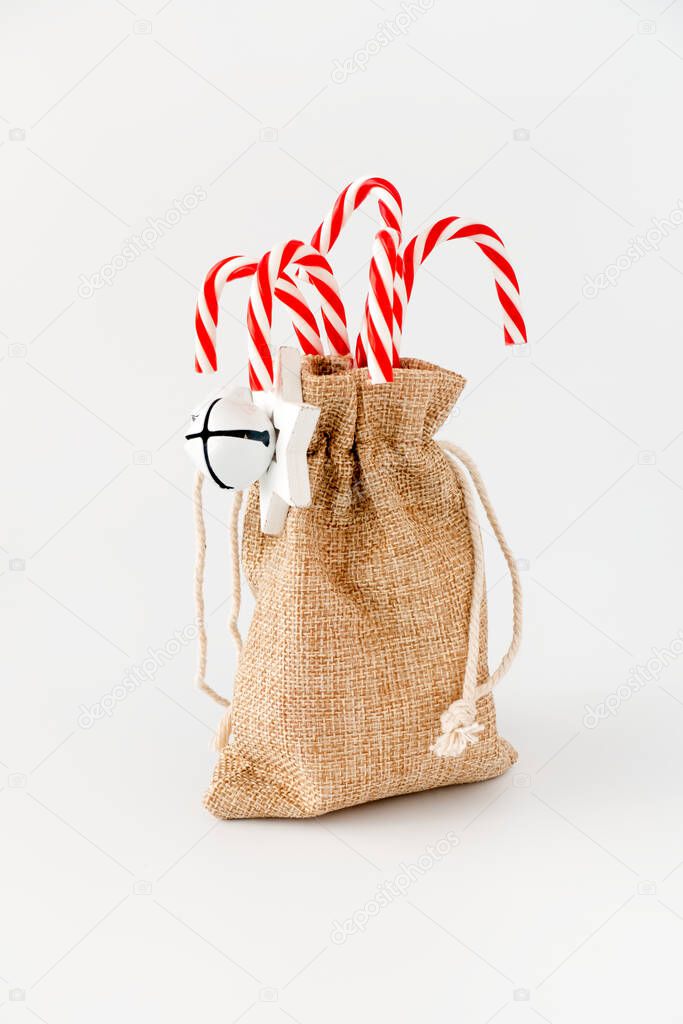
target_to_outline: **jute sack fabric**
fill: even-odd
[[[243,522],[242,566],[255,598],[255,609],[239,663],[232,707],[232,740],[221,753],[204,805],[220,818],[315,816],[382,797],[497,777],[516,761],[516,751],[497,733],[493,698],[488,692],[476,703],[476,718],[483,731],[458,757],[440,757],[429,750],[439,733],[439,716],[460,693],[467,654],[473,582],[473,544],[463,487],[448,458],[434,440],[466,383],[459,375],[418,360],[403,359],[392,384],[370,384],[366,372],[339,358],[309,357],[302,366],[303,399],[322,410],[308,455],[313,503],[309,509],[291,510],[280,537],[265,536],[260,530],[257,486],[250,490]],[[478,683],[488,678],[485,602],[480,619]]]

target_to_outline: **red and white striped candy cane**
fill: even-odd
[[[402,203],[400,195],[394,185],[386,179],[378,177],[358,178],[347,186],[340,194],[329,212],[312,237],[312,245],[325,255],[330,251],[351,215],[368,197],[377,195],[380,214],[387,228],[396,232],[396,247],[400,250],[402,227]],[[401,329],[406,299],[402,278],[398,274],[393,290],[393,311],[392,332],[397,360],[400,343]],[[356,349],[356,360],[358,365],[366,365],[366,351],[369,344],[367,314],[363,317]]]
[[[365,355],[371,381],[375,383],[392,382],[394,359],[397,358],[393,332],[395,320],[394,311],[395,287],[398,256],[397,233],[386,228],[377,234],[373,246],[370,273],[370,289],[366,303],[364,320],[365,328]]]
[[[310,245],[298,240],[291,240],[265,254],[259,262],[252,285],[247,312],[247,324],[250,335],[249,362],[249,377],[252,390],[269,390],[273,383],[273,366],[271,340],[273,301],[283,276],[288,268],[303,268],[307,278],[318,290],[321,300],[321,313],[326,335],[334,351],[342,355],[350,355],[345,311],[336,279],[326,258]]]
[[[474,241],[490,262],[493,270],[497,294],[503,310],[504,338],[506,344],[523,344],[527,342],[526,328],[520,308],[520,297],[518,281],[508,258],[504,244],[495,231],[483,224],[467,222],[458,217],[449,217],[440,220],[414,237],[406,246],[403,256],[406,294],[409,301],[413,288],[415,272],[438,244],[451,239],[468,238]]]
[[[220,296],[227,282],[251,276],[256,272],[257,262],[239,254],[220,261],[213,266],[207,275],[197,302],[195,321],[196,332],[195,367],[197,372],[216,372],[217,366],[216,339]],[[282,275],[275,295],[288,306],[292,313],[292,326],[305,354],[323,354],[323,347],[315,317],[298,287],[288,275]]]

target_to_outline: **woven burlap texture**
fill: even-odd
[[[346,360],[311,356],[302,363],[303,400],[321,409],[308,457],[312,494],[311,508],[290,511],[282,535],[267,537],[260,531],[258,487],[250,490],[244,519],[242,565],[255,599],[255,609],[236,674],[233,704],[233,742],[221,752],[204,805],[219,818],[307,817],[394,795],[491,778],[504,773],[516,759],[514,748],[497,734],[493,697],[486,696],[477,703],[477,720],[484,728],[479,741],[457,758],[439,757],[428,750],[439,732],[439,716],[460,693],[466,657],[473,570],[472,542],[461,487],[448,459],[433,438],[450,413],[465,384],[463,377],[422,361],[403,359],[392,384],[370,384],[366,370],[351,369]],[[486,609],[482,611],[478,681],[487,678]]]

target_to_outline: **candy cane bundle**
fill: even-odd
[[[198,684],[227,708],[218,735],[219,758],[205,804],[217,817],[307,817],[391,795],[492,778],[515,762],[517,753],[498,733],[492,691],[513,662],[521,637],[521,593],[516,565],[475,464],[456,443],[433,441],[466,384],[458,374],[405,355],[405,315],[418,269],[441,242],[469,238],[487,259],[501,310],[505,345],[527,342],[518,280],[500,236],[487,225],[454,217],[442,218],[403,244],[403,203],[395,187],[383,177],[360,178],[342,191],[308,244],[296,238],[275,245],[257,261],[234,255],[215,264],[206,278],[197,303],[195,367],[201,374],[217,369],[216,339],[221,292],[228,282],[250,278],[245,334],[250,390],[210,400],[197,412],[187,439],[198,467],[221,487],[236,492],[230,530],[234,563],[231,630],[240,651],[232,704],[205,683],[206,639],[201,594],[206,539],[201,512],[201,475],[195,492],[198,529],[197,600],[200,643]],[[327,257],[352,214],[372,197],[382,219],[372,242],[368,292],[353,350],[342,295]],[[494,672],[487,662],[485,562],[475,497],[479,499],[508,566],[512,583],[513,625],[509,649]],[[280,301],[291,317],[297,348],[275,349],[272,336],[274,307]],[[255,609],[245,642],[239,634],[240,561],[255,597]],[[241,560],[238,528],[242,491],[246,491]]]

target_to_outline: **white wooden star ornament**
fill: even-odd
[[[262,533],[279,536],[284,527],[289,507],[305,508],[311,505],[311,496],[307,460],[307,451],[320,414],[319,408],[303,402],[301,379],[301,367],[302,355],[300,350],[290,347],[282,347],[277,352],[274,388],[270,391],[255,392],[254,402],[268,414],[276,431],[275,453],[270,465],[259,481],[261,525]]]
[[[289,507],[305,508],[311,505],[311,496],[306,454],[321,410],[303,402],[301,382],[301,351],[284,347],[277,351],[274,387],[269,391],[256,392],[254,397],[247,388],[233,389],[205,404],[193,414],[191,432],[186,435],[186,449],[200,471],[222,489],[242,489],[259,480],[261,528],[264,534],[278,535],[283,531]]]

